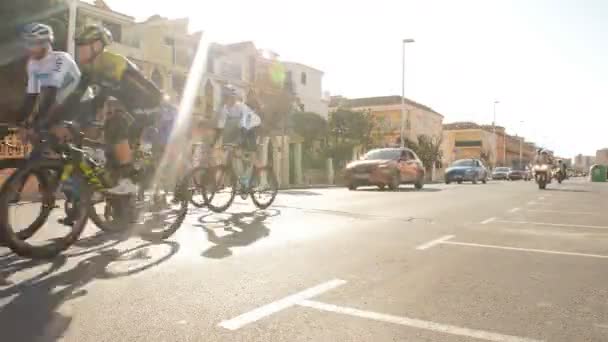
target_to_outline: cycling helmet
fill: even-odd
[[[102,26],[96,25],[87,25],[75,38],[75,45],[83,45],[92,43],[99,40],[106,46],[113,42],[113,38],[111,32],[106,28]]]
[[[23,38],[27,44],[36,45],[43,43],[52,43],[54,40],[54,36],[53,31],[51,27],[45,24],[39,23],[32,23],[27,25],[23,29]]]

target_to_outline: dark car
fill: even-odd
[[[351,162],[346,166],[345,173],[345,177],[347,186],[350,190],[354,190],[360,186],[374,185],[382,189],[388,186],[392,190],[397,190],[400,184],[414,184],[416,189],[421,189],[424,184],[424,178],[425,172],[422,163],[416,154],[411,150],[407,148],[385,148],[381,149],[375,149],[368,152],[359,160]]]
[[[446,171],[445,178],[446,185],[452,182],[462,183],[464,181],[471,181],[474,185],[479,181],[487,183],[488,173],[481,160],[475,159],[464,159],[455,161]]]
[[[509,180],[509,175],[511,171],[512,170],[508,167],[497,167],[493,170],[492,175],[492,179],[495,180]]]
[[[530,180],[531,176],[529,171],[525,170],[511,170],[509,173],[508,178],[511,180],[522,180],[522,179],[526,181]]]

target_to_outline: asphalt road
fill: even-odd
[[[82,240],[54,262],[35,262],[17,258],[0,247],[0,341],[8,341],[474,341],[608,341],[608,214],[605,210],[608,184],[593,184],[574,179],[561,185],[551,184],[548,191],[539,191],[532,182],[491,182],[486,185],[431,185],[418,192],[405,186],[398,192],[382,192],[370,188],[353,192],[343,189],[316,189],[283,191],[269,211],[257,211],[247,202],[238,200],[228,213],[219,215],[192,209],[186,223],[169,242],[154,245],[135,238],[120,242],[90,226]]]

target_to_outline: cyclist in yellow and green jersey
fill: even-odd
[[[131,194],[135,192],[136,188],[130,176],[133,174],[132,155],[129,139],[139,139],[139,133],[147,126],[152,125],[156,117],[160,114],[163,95],[159,89],[141,73],[133,63],[123,56],[106,51],[105,47],[112,43],[112,36],[109,30],[101,26],[93,25],[84,28],[82,32],[76,36],[75,43],[77,48],[76,53],[77,62],[82,72],[82,82],[86,85],[98,88],[97,100],[104,101],[110,96],[119,100],[125,107],[130,115],[114,115],[105,122],[104,132],[106,141],[111,147],[110,151],[117,163],[120,176],[117,186],[107,191],[114,194]]]

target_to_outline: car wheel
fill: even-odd
[[[422,179],[418,180],[414,185],[415,189],[417,190],[421,190],[423,188],[424,184]]]
[[[462,180],[458,180],[457,182],[458,184],[462,184],[463,181]]]
[[[384,189],[385,191],[386,185],[384,184],[380,184],[382,185],[378,185],[379,190],[383,191]]]
[[[445,184],[450,184],[451,182],[451,181],[446,179],[445,182]]]
[[[478,176],[476,176],[478,175],[474,176],[472,180],[472,184],[477,184],[478,182]]]
[[[487,182],[487,177],[483,179],[482,182],[484,184],[488,183]]]
[[[389,185],[389,189],[393,191],[399,190],[398,189],[400,184],[399,177],[397,174],[395,176],[394,174]]]
[[[357,186],[353,184],[348,184],[348,189],[352,191],[355,191],[357,188]]]

